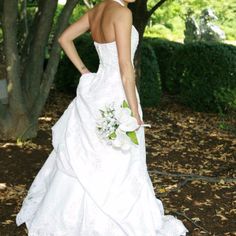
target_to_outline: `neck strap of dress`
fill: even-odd
[[[120,0],[112,0],[122,5],[123,6],[125,6],[123,2]]]

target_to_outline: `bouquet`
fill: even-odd
[[[137,138],[136,131],[140,126],[137,122],[137,119],[133,115],[131,110],[126,100],[125,99],[120,106],[116,106],[114,102],[110,103],[110,104],[105,106],[104,109],[99,109],[101,115],[98,119],[96,128],[98,136],[114,147],[119,148],[123,150],[129,150],[132,145],[138,145],[139,143]],[[152,127],[148,124],[143,124],[142,126]]]

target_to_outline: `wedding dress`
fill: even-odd
[[[17,227],[25,222],[29,236],[178,236],[186,235],[187,230],[181,221],[171,215],[164,215],[163,203],[156,198],[152,183],[147,171],[144,127],[140,127],[136,133],[140,145],[133,145],[130,150],[125,152],[106,144],[99,139],[95,131],[96,117],[100,108],[112,101],[120,103],[126,99],[120,75],[116,42],[104,43],[93,42],[101,61],[97,73],[88,73],[81,76],[77,89],[77,94],[64,113],[52,128],[52,139],[53,149],[32,183],[24,200],[21,208],[16,217]],[[133,58],[138,44],[138,32],[132,25],[132,56]],[[138,92],[136,87],[141,119],[143,115]],[[121,4],[120,0],[114,0]]]

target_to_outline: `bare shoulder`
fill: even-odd
[[[123,23],[121,22],[128,24],[132,24],[132,12],[129,8],[117,5],[116,7],[116,11],[114,13],[114,22],[116,23],[120,23],[118,22]]]
[[[115,12],[115,16],[118,18],[124,18],[128,19],[132,18],[132,12],[129,8],[121,6],[120,7],[119,5],[115,7],[117,8]]]

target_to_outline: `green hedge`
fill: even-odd
[[[195,43],[187,44],[183,47],[177,50],[173,55],[168,65],[169,68],[167,81],[169,81],[169,88],[172,92],[179,93],[179,97],[180,101],[198,111],[203,111],[224,112],[232,109],[236,109],[236,48],[233,46],[220,43],[207,43],[199,42]]]
[[[151,45],[153,48],[156,55],[160,70],[160,75],[161,73],[160,79],[161,77],[162,88],[164,91],[168,91],[169,86],[167,81],[168,77],[167,74],[170,69],[168,65],[170,59],[176,51],[184,46],[183,44],[167,40],[158,38],[144,38],[144,41]]]
[[[146,107],[155,106],[159,104],[162,92],[159,67],[155,53],[153,49],[148,43],[144,41],[141,46],[141,77],[139,82],[139,86],[141,105]]]
[[[141,77],[138,85],[142,106],[155,106],[159,104],[162,91],[163,89],[173,94],[177,94],[180,102],[191,107],[195,110],[200,111],[212,111],[214,112],[225,111],[236,108],[236,46],[219,43],[205,43],[201,42],[184,45],[166,40],[158,39],[145,38],[141,46]],[[61,59],[55,81],[56,87],[62,90],[74,91],[79,82],[80,74],[64,54]],[[76,47],[85,63],[91,71],[95,72],[98,67],[98,57],[93,42],[88,34],[86,34],[76,40]]]
[[[141,48],[142,52],[141,63],[141,68],[140,89],[139,93],[141,102],[143,106],[153,106],[158,104],[160,99],[161,93],[161,88],[159,68],[155,54],[152,48],[144,42]],[[68,57],[63,54],[60,62],[56,76],[55,81],[56,88],[63,91],[74,92],[79,82],[79,79],[81,75],[80,73],[69,60]],[[80,37],[75,41],[75,45],[82,59],[88,68],[93,72],[97,72],[99,62],[95,47],[91,38],[89,34],[85,34]]]

